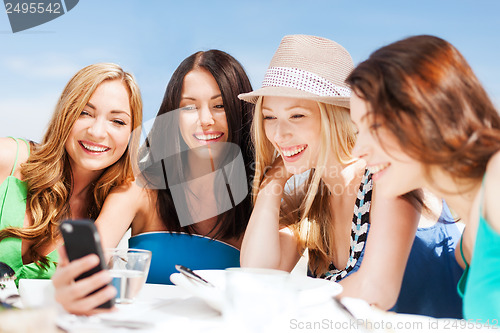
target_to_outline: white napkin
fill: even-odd
[[[196,322],[205,323],[209,323],[214,320],[218,321],[219,313],[209,307],[201,300],[193,297],[189,298],[159,298],[141,300],[140,298],[131,304],[123,304],[116,305],[117,311],[95,315],[88,317],[71,315],[67,313],[63,313],[58,316],[57,325],[61,328],[69,332],[79,332],[83,331],[102,332],[118,332],[134,330],[137,332],[165,332],[164,327],[190,327]]]

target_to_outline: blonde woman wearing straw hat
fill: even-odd
[[[256,104],[253,126],[253,136],[256,153],[256,167],[253,189],[254,209],[242,243],[241,266],[262,267],[291,271],[307,247],[309,255],[308,267],[310,275],[340,282],[344,288],[343,295],[362,298],[384,309],[389,309],[396,302],[419,220],[422,203],[422,191],[415,191],[403,197],[388,199],[380,197],[364,160],[353,157],[352,150],[356,141],[356,130],[349,116],[349,104],[350,90],[344,81],[354,67],[348,52],[340,45],[330,40],[313,36],[293,35],[284,37],[269,66],[261,89],[238,96],[244,100]],[[310,169],[306,182],[292,184],[291,188],[286,186],[291,176],[301,174]]]

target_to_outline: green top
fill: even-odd
[[[19,141],[14,138],[18,145],[18,149],[15,162],[11,174],[0,185],[0,230],[10,227],[23,227],[26,210],[27,192],[27,183],[14,177],[14,173],[17,162],[19,150]],[[34,263],[24,265],[22,259],[22,239],[10,237],[0,241],[0,261],[9,265],[16,273],[16,285],[20,279],[49,279],[54,273],[58,259],[58,252],[55,250],[48,255],[49,263],[48,269],[43,268]],[[29,154],[29,145],[25,140],[21,139],[28,147]]]
[[[500,233],[493,229],[483,215],[483,200],[481,197],[480,210],[480,217],[472,259],[467,271],[465,273],[464,281],[460,281],[459,285],[464,293],[463,299],[464,309],[464,318],[492,325],[496,325],[498,328],[500,317]]]

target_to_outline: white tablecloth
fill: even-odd
[[[419,332],[424,331],[431,332],[485,330],[489,328],[475,325],[462,320],[446,319],[438,319],[422,316],[397,314],[381,311],[367,305],[364,301],[357,299],[344,299],[343,302],[354,315],[352,318],[332,301],[308,306],[295,308],[294,312],[275,319],[273,323],[263,324],[253,331],[248,329],[244,322],[227,322],[221,314],[206,304],[203,300],[193,296],[186,290],[178,286],[146,284],[133,304],[125,305],[117,305],[117,311],[90,317],[82,317],[69,314],[56,305],[57,313],[56,322],[60,328],[72,333],[77,332],[211,332],[331,332],[339,331],[356,332],[374,331],[379,332]],[[50,306],[55,301],[45,299],[44,307]],[[22,293],[29,293],[28,287]],[[37,289],[41,287],[38,283]]]

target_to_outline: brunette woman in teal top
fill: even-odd
[[[497,325],[500,314],[500,206],[497,202],[500,194],[500,116],[470,67],[458,50],[445,40],[432,36],[415,36],[388,45],[376,51],[353,71],[347,80],[354,92],[351,98],[351,116],[359,131],[355,149],[357,155],[367,160],[368,168],[372,172],[374,181],[386,197],[399,196],[418,188],[426,188],[445,201],[466,226],[462,240],[462,251],[465,261],[470,263],[468,277],[465,284],[464,317],[471,320]],[[465,266],[459,251],[455,251],[458,263]],[[484,177],[484,189],[480,186]]]
[[[21,278],[50,278],[54,272],[58,257],[56,249],[62,242],[58,229],[59,223],[66,218],[97,218],[105,198],[112,188],[134,180],[128,152],[137,150],[138,135],[132,135],[132,130],[142,122],[142,104],[139,90],[134,78],[115,64],[102,63],[88,66],[76,73],[66,86],[58,102],[52,119],[40,145],[10,138],[0,138],[0,260],[13,268],[16,273],[16,282]]]

